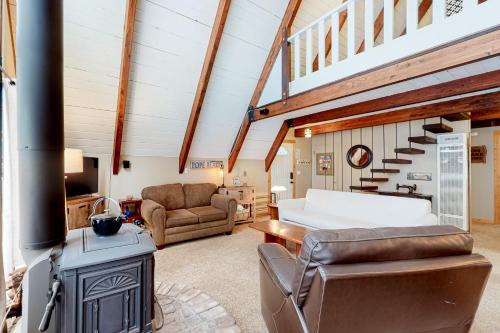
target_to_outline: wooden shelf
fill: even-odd
[[[381,177],[369,177],[367,178],[364,177],[360,178],[360,181],[367,182],[388,182],[389,180],[389,178]]]
[[[448,133],[449,133],[453,132],[453,128],[445,124],[441,123],[437,123],[435,124],[427,124],[422,127],[424,130],[435,134]]]
[[[409,148],[398,148],[394,149],[394,152],[400,154],[412,155],[416,155],[425,154],[425,150],[416,148],[412,148],[408,147]]]
[[[377,190],[378,190],[378,186],[350,186],[349,188],[352,190],[366,191],[373,192]]]
[[[441,117],[449,121],[457,121],[466,120],[470,119],[470,114],[466,112],[461,112],[459,113],[446,115]]]
[[[382,161],[383,163],[394,164],[412,164],[412,160],[404,159],[394,158],[396,159],[383,159]]]
[[[434,138],[427,136],[418,136],[414,137],[409,137],[408,140],[409,142],[421,144],[436,144],[437,142],[438,141]]]
[[[392,174],[400,173],[400,170],[398,169],[394,169],[383,168],[379,169],[371,169],[371,172],[375,173],[379,173]]]

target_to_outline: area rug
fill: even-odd
[[[217,333],[221,332],[228,333],[237,333],[242,331],[236,324],[235,320],[220,304],[205,293],[198,289],[185,284],[177,283],[155,282],[155,289],[156,300],[161,309],[162,314],[157,312],[155,320],[156,332],[163,333],[182,332]]]

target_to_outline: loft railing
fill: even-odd
[[[282,98],[364,71],[485,30],[500,26],[500,0],[432,0],[428,8],[433,13],[428,18],[428,24],[423,25],[419,24],[424,13],[419,15],[420,0],[349,0],[284,40],[281,63],[282,71]],[[379,27],[381,22],[376,22],[383,10],[383,27]],[[394,28],[400,29],[399,34]],[[330,37],[327,42],[328,30]]]

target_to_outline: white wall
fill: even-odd
[[[361,185],[359,177],[371,177],[370,168],[383,168],[384,148],[384,130],[382,126],[317,135],[312,137],[312,188],[349,191],[349,185]],[[412,147],[423,149],[427,152],[423,155],[409,155],[399,154],[398,158],[409,159],[414,162],[409,165],[386,164],[386,168],[400,169],[400,174],[374,174],[374,177],[389,177],[389,183],[371,183],[363,182],[363,185],[379,185],[379,190],[390,191],[396,191],[396,183],[410,185],[417,184],[417,192],[420,193],[433,195],[432,210],[436,212],[436,205],[437,185],[436,181],[437,167],[437,161],[436,145],[426,145],[412,144]],[[385,158],[395,158],[394,148],[409,147],[408,138],[410,134],[409,122],[397,124],[397,146],[396,142],[396,124],[385,125]],[[349,148],[357,144],[363,144],[371,148],[373,153],[373,161],[371,165],[362,170],[353,169],[348,165],[345,157]],[[334,152],[334,176],[316,175],[316,153]],[[433,181],[421,181],[407,180],[407,172],[432,172]],[[470,121],[465,121],[450,123],[455,133],[470,132]],[[425,135],[422,127],[424,120],[411,122],[411,136]],[[438,117],[425,120],[427,124],[440,121]],[[430,137],[435,135],[431,133],[426,134]]]
[[[123,160],[129,160],[131,165],[130,169],[125,169],[121,168],[118,175],[111,175],[110,168],[110,162],[111,160],[109,155],[86,155],[88,156],[99,157],[99,193],[103,195],[110,195],[116,199],[122,199],[129,195],[140,198],[142,189],[148,186],[172,183],[187,183],[210,182],[221,186],[222,182],[218,169],[212,169],[192,170],[186,167],[186,172],[182,174],[178,174],[178,159],[170,157],[153,157],[123,156]],[[256,186],[256,193],[267,193],[267,175],[264,170],[264,161],[258,160],[238,160],[236,165],[231,174],[227,174],[227,168],[224,173],[224,177],[225,185],[232,185],[232,178],[238,175],[242,177],[244,171],[247,171],[248,185]],[[227,165],[226,161],[223,162]]]
[[[487,149],[486,164],[475,163],[471,164],[471,217],[477,219],[494,220],[494,214],[494,155],[493,138],[494,132],[500,130],[500,127],[491,127],[487,128],[474,129],[471,131],[477,133],[477,135],[472,137],[472,146],[478,146],[485,145]]]

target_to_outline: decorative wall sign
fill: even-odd
[[[471,149],[471,162],[474,163],[481,163],[485,164],[486,162],[487,150],[486,146],[482,145],[484,146],[472,146]]]
[[[333,175],[333,153],[331,152],[329,153],[317,153],[316,156],[316,175]]]
[[[221,161],[201,160],[191,160],[190,163],[190,168],[193,169],[202,169],[219,168],[223,168],[225,162]]]
[[[428,172],[408,172],[407,175],[407,179],[410,180],[433,181],[432,180],[432,173]]]

